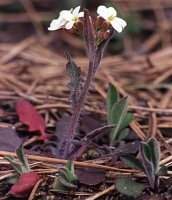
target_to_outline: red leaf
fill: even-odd
[[[27,172],[29,173],[25,173],[21,175],[17,183],[16,183],[12,186],[10,190],[10,194],[11,194],[16,197],[23,197],[27,196],[30,191],[31,193],[31,191],[34,187],[37,182],[41,179],[39,175],[37,173],[33,172]]]
[[[45,134],[46,125],[44,120],[40,114],[38,113],[34,107],[34,106],[24,99],[19,99],[17,103],[16,110],[17,113],[19,117],[20,122],[22,122],[24,124],[28,125],[29,129],[29,131],[38,131],[42,134],[37,138],[40,140],[44,140],[44,141],[48,139],[46,132]]]

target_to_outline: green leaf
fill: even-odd
[[[143,167],[139,160],[134,157],[135,156],[129,155],[124,155],[126,156],[121,156],[120,158],[125,165],[131,168],[137,169],[138,170],[143,171]]]
[[[140,184],[128,178],[119,178],[117,179],[116,180],[115,185],[118,192],[120,192],[122,194],[129,196],[135,197],[135,198],[139,196],[142,192],[145,187],[145,185]]]
[[[150,150],[151,154],[151,158],[154,165],[154,171],[156,174],[159,170],[160,154],[160,147],[158,141],[154,138],[150,138],[147,143],[148,143]]]
[[[19,179],[19,175],[18,174],[14,174],[16,175],[13,175],[7,179],[7,182],[10,184],[14,185]]]
[[[65,176],[69,183],[70,182],[71,183],[76,181],[77,179],[78,181],[78,178],[75,174],[74,170],[74,166],[73,162],[69,160],[65,165],[65,166],[59,169],[59,173],[64,176]]]
[[[68,180],[64,177],[63,176],[59,176],[58,179],[60,183],[64,186],[69,189],[77,189],[77,185],[75,185],[72,183],[68,182]]]
[[[144,158],[145,156],[151,163],[152,161],[152,156],[151,149],[149,145],[150,144],[148,144],[145,142],[141,142],[141,146],[143,147]]]
[[[60,182],[58,177],[56,177],[55,176],[54,181],[52,185],[52,190],[50,190],[56,192],[63,191],[67,191],[70,189],[66,187]]]
[[[152,189],[155,189],[156,185],[156,179],[154,171],[154,166],[152,162],[150,157],[151,157],[149,144],[148,146],[147,143],[143,142],[141,142],[140,146],[140,150],[141,160],[144,170],[148,179],[150,185]]]
[[[68,169],[64,167],[62,168],[60,168],[59,171],[60,174],[65,176],[68,181],[69,183],[70,181],[70,183],[75,181],[78,180],[78,177],[72,172]]]
[[[24,151],[22,147],[20,147],[16,149],[16,153],[18,158],[22,163],[25,168],[26,168],[26,172],[29,172],[30,170],[29,164],[27,159],[24,153]]]
[[[127,98],[123,98],[123,99],[116,103],[114,105],[111,111],[110,123],[112,124],[116,124],[116,126],[110,133],[110,144],[113,145],[115,140],[116,140],[116,137],[122,122],[123,121],[125,116],[127,112],[128,103],[128,99]]]
[[[126,128],[124,129],[119,132],[118,132],[117,136],[117,140],[121,140],[125,139],[128,135],[129,134],[129,130],[130,129]]]
[[[110,82],[109,84],[107,96],[107,102],[108,116],[108,124],[112,124],[110,123],[111,119],[110,121],[111,113],[110,115],[113,105],[119,101],[119,94],[115,86],[113,86]]]
[[[119,129],[121,130],[130,125],[130,124],[133,120],[134,118],[133,114],[129,113],[126,113],[126,115],[123,120],[121,124]]]
[[[20,174],[24,173],[25,172],[25,168],[21,165],[22,164],[18,162],[14,157],[10,156],[6,155],[8,156],[4,156],[4,159],[8,160],[9,163],[10,161],[10,163],[16,171]]]
[[[73,174],[74,172],[74,165],[72,161],[70,160],[65,164],[65,168],[69,169]]]

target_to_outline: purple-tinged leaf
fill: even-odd
[[[92,20],[89,14],[89,12],[86,8],[84,11],[84,25],[83,29],[85,41],[86,42],[87,52],[90,59],[91,60],[93,60],[95,56],[97,47],[96,46],[95,40],[96,38],[95,28],[94,28]]]
[[[149,145],[147,143],[143,142],[141,142],[140,147],[140,151],[142,164],[145,172],[149,181],[149,183],[152,189],[155,189],[156,177],[155,178],[154,168],[153,164],[151,160],[149,160],[149,158],[151,159],[151,155]]]
[[[96,185],[104,181],[105,179],[106,172],[103,170],[98,169],[84,168],[78,168],[76,171],[76,176],[77,174],[80,183],[87,185]]]
[[[148,143],[149,146],[151,150],[151,157],[154,167],[154,171],[156,174],[159,170],[160,154],[160,146],[158,142],[155,138],[150,138],[147,143]]]
[[[104,135],[108,129],[113,128],[116,126],[114,125],[106,125],[108,126],[104,126],[96,129],[86,134],[86,136],[81,139],[81,140],[76,143],[79,145],[75,146],[75,149],[72,156],[73,159],[76,160],[76,158],[80,157],[87,149],[90,145],[94,139],[98,138]]]
[[[118,157],[123,156],[125,156],[127,154],[134,154],[138,152],[139,150],[139,146],[140,142],[139,141],[135,141],[133,142],[126,143],[124,142],[120,142],[119,145],[120,143],[119,147],[118,147],[114,150],[112,154],[111,154],[113,159],[112,160],[110,163],[110,165],[116,164],[114,163],[117,161]]]
[[[19,137],[16,132],[14,128],[12,127],[8,127],[6,128],[0,128],[0,150],[5,151],[7,151],[14,152],[16,148],[17,147],[21,145],[23,140],[20,138]]]
[[[71,80],[69,84],[70,89],[71,93],[70,99],[72,103],[73,106],[75,107],[78,101],[81,85],[80,84],[81,76],[80,78],[81,74],[81,70],[79,66],[78,68],[77,66],[73,61],[70,54],[67,52],[66,51],[66,56],[68,60],[68,63],[66,65],[66,71]]]
[[[113,124],[111,125],[107,125],[96,129],[88,133],[87,133],[85,137],[81,139],[81,143],[86,143],[90,141],[91,140],[95,139],[97,137],[103,136],[101,135],[106,133],[104,131],[108,130],[115,127],[117,125]]]

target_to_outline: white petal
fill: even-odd
[[[73,16],[70,11],[63,11],[60,13],[60,17],[64,18],[66,21],[71,21],[73,17]]]
[[[108,9],[104,6],[99,6],[97,10],[97,12],[100,16],[106,20],[108,19],[109,14],[108,13]]]
[[[75,22],[74,21],[70,21],[66,23],[65,28],[67,29],[71,29],[73,26]]]
[[[123,29],[121,25],[116,22],[116,20],[113,20],[111,23],[112,27],[118,32],[120,32],[118,33],[122,32]]]
[[[115,18],[117,14],[116,10],[112,7],[108,7],[110,8],[107,8],[108,16],[115,16]]]
[[[83,17],[84,17],[84,12],[80,12],[78,15],[78,18]]]
[[[53,20],[50,24],[50,27],[47,29],[51,31],[60,29],[62,26],[59,19],[55,19],[57,20]]]
[[[123,28],[127,25],[126,21],[123,20],[123,19],[116,17],[116,19],[115,19],[118,24],[120,24]]]
[[[77,7],[73,10],[72,14],[77,17],[79,13],[80,7],[79,5],[78,7]]]
[[[73,9],[69,10],[62,10],[59,15],[60,16],[65,15],[67,13],[72,13]]]

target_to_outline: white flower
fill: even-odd
[[[80,8],[80,6],[79,6],[74,9],[68,10],[64,10],[60,12],[59,17],[58,19],[52,20],[51,24],[50,22],[50,27],[47,29],[51,31],[57,30],[63,28],[67,29],[71,29],[76,22],[79,21],[79,18],[84,16],[84,13],[83,12],[79,12]]]
[[[111,24],[114,29],[120,33],[121,31],[122,33],[122,31],[127,24],[123,19],[117,17],[116,18],[117,14],[116,10],[112,7],[106,8],[108,7],[103,6],[99,6],[97,10],[97,13],[108,22]]]

